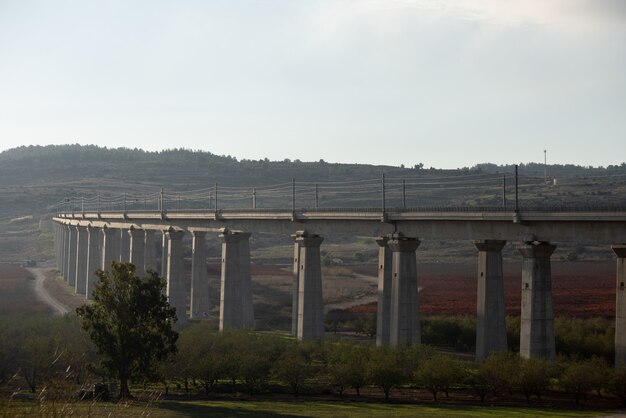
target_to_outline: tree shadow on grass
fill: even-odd
[[[306,415],[298,415],[284,414],[268,411],[263,411],[246,408],[244,403],[241,407],[232,406],[234,407],[217,406],[203,405],[179,402],[163,401],[159,403],[159,409],[166,410],[170,410],[188,417],[201,417],[222,418],[238,417],[247,418],[271,418],[275,417],[286,418],[306,418]]]

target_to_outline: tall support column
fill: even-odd
[[[392,252],[388,245],[389,237],[379,237],[376,241],[379,246],[379,251],[378,264],[379,262],[378,277],[377,330],[376,343],[379,346],[389,346],[390,328],[392,275]]]
[[[130,262],[130,236],[127,229],[119,229],[119,260],[117,261],[124,262]]]
[[[166,232],[168,246],[166,254],[167,262],[167,295],[169,299],[170,306],[176,308],[176,313],[179,323],[183,324],[187,322],[187,297],[189,293],[185,281],[184,273],[183,254],[182,239],[184,235],[184,231],[171,229]]]
[[[299,299],[300,261],[300,243],[297,239],[305,235],[305,231],[297,231],[296,234],[290,235],[294,240],[294,256],[293,269],[292,292],[292,335],[297,336],[298,334],[298,305]]]
[[[145,235],[144,230],[132,227],[126,232],[129,236],[129,244],[130,250],[129,259],[130,263],[135,264],[135,272],[138,277],[142,277],[144,274],[144,269]]]
[[[54,238],[55,260],[55,264],[57,267],[60,266],[60,251],[59,226],[57,223],[53,223],[54,231]]]
[[[64,224],[59,224],[60,242],[60,263],[58,266],[60,273],[63,278],[66,278],[67,262],[67,252],[68,246],[67,239],[68,231]]]
[[[479,240],[474,242],[479,251],[478,260],[477,305],[476,334],[476,361],[482,361],[492,353],[497,352],[507,352],[504,294],[504,286],[502,256],[502,249],[507,241],[491,240]]]
[[[250,272],[249,241],[250,233],[230,233],[226,231],[219,236],[222,242],[222,258],[220,304],[220,330],[231,327],[239,328],[246,327],[253,327],[254,323]]]
[[[322,286],[320,246],[324,238],[317,235],[308,235],[306,236],[301,236],[296,239],[299,243],[300,250],[299,253],[299,289],[298,312],[298,322],[297,337],[301,340],[320,339],[324,337],[324,320]]]
[[[209,311],[209,289],[206,259],[206,232],[200,231],[192,231],[192,267],[191,290],[190,318],[194,319],[198,319],[207,318]]]
[[[119,230],[114,228],[109,228],[105,226],[101,229],[102,235],[102,249],[101,257],[102,267],[101,265],[102,270],[107,271],[110,269],[111,263],[113,261],[117,261],[119,258]]]
[[[145,230],[145,234],[144,263],[144,270],[147,271],[148,270],[157,271],[157,265],[156,240],[155,231],[151,230]]]
[[[77,234],[76,227],[72,226],[67,226],[68,232],[68,250],[67,265],[66,274],[65,278],[68,285],[74,288],[76,281],[76,273],[77,239]]]
[[[519,250],[523,258],[520,339],[520,355],[525,358],[534,358],[541,357],[551,361],[555,361],[555,343],[553,309],[551,287],[551,271],[550,256],[557,247],[546,242],[537,242],[526,243],[526,245]]]
[[[626,243],[619,245],[613,245],[612,248],[617,256],[616,289],[616,308],[615,331],[615,367],[620,367],[626,365]]]
[[[419,344],[421,340],[418,307],[418,288],[417,284],[416,251],[420,243],[419,239],[397,236],[387,242],[392,252],[392,279],[390,316],[391,320],[389,343],[395,345],[406,343]]]
[[[85,294],[86,298],[90,300],[93,299],[93,293],[97,279],[95,271],[102,268],[101,255],[102,250],[100,249],[101,235],[100,228],[90,226],[86,228],[87,232],[87,254],[86,281]]]
[[[76,226],[77,234],[77,247],[76,270],[75,293],[84,296],[86,291],[87,269],[88,240],[86,228],[82,226]]]
[[[168,243],[168,239],[167,230],[166,230],[162,232],[161,251],[161,255],[160,272],[161,276],[166,277],[167,273],[167,266],[168,262],[167,259]]]

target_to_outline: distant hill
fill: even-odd
[[[151,152],[138,149],[100,147],[93,145],[51,145],[47,146],[24,146],[0,152],[0,219],[28,215],[43,215],[54,210],[53,204],[70,195],[118,194],[125,192],[153,192],[162,188],[179,192],[211,187],[217,182],[222,186],[260,186],[291,182],[294,177],[299,182],[341,182],[380,178],[384,172],[392,184],[395,178],[397,188],[401,178],[411,179],[419,188],[420,204],[494,205],[501,198],[496,173],[507,173],[511,185],[514,164],[502,166],[488,163],[452,170],[425,168],[419,163],[410,168],[379,165],[326,163],[322,160],[318,162],[253,160],[239,160],[230,156],[219,156],[208,152],[179,149]],[[606,182],[607,191],[614,193],[616,188],[609,182],[626,180],[626,163],[619,166],[599,167],[584,167],[573,165],[547,165],[548,178],[556,177],[562,185],[587,183],[592,188],[600,182]],[[544,164],[530,163],[519,165],[519,176],[524,176],[527,184],[543,184]],[[482,175],[486,178],[493,174],[493,184],[483,197],[474,187],[475,179]],[[574,192],[568,189],[558,201],[570,201],[566,197]],[[448,187],[436,187],[438,182]],[[422,187],[418,182],[431,185]],[[449,194],[451,201],[444,200]]]
[[[512,205],[514,165],[483,164],[452,170],[425,168],[418,162],[412,167],[299,161],[239,160],[230,156],[220,156],[207,152],[176,149],[154,152],[122,148],[113,149],[94,146],[61,145],[19,147],[0,153],[0,261],[40,260],[53,258],[49,223],[39,221],[48,218],[57,210],[57,204],[69,196],[119,196],[124,193],[135,194],[156,193],[162,189],[171,194],[213,187],[217,183],[222,187],[257,187],[280,184],[286,185],[282,204],[290,205],[291,179],[296,179],[299,190],[307,189],[310,197],[312,184],[319,184],[324,207],[351,206],[381,207],[381,175],[386,174],[386,207],[461,206],[503,206],[503,177],[506,177],[507,207]],[[626,205],[626,165],[604,167],[583,167],[572,165],[549,165],[520,163],[520,201],[525,205]],[[544,168],[550,180],[556,177],[556,183],[544,184]],[[242,204],[249,205],[251,200],[246,196]],[[267,206],[274,203],[261,199]],[[403,188],[408,198],[403,199]]]

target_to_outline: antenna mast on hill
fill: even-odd
[[[548,160],[547,153],[548,151],[544,149],[543,152],[543,184],[548,184]]]

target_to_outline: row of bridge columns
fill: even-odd
[[[78,293],[90,298],[94,288],[96,268],[106,269],[112,261],[129,261],[135,264],[138,276],[150,269],[157,271],[156,231],[131,228],[127,230],[63,225],[55,223],[56,261],[65,280]],[[416,254],[420,240],[399,234],[377,238],[379,254],[377,332],[377,345],[396,345],[404,343],[420,343]],[[555,357],[554,322],[551,289],[551,269],[550,258],[556,247],[549,242],[526,242],[519,250],[523,260],[520,337],[520,355],[527,358],[540,357],[553,361]],[[189,297],[189,318],[201,319],[207,315],[209,308],[209,293],[206,263],[206,232],[192,229],[192,263],[191,286],[186,285],[183,262],[183,238],[185,231],[171,228],[162,232],[162,246],[161,271],[167,282],[167,294],[171,305],[176,308],[180,323],[187,320],[187,301]],[[507,351],[502,253],[506,240],[476,240],[475,245],[478,251],[476,340],[476,359],[482,360],[492,353]],[[300,339],[316,339],[324,337],[324,318],[320,248],[324,237],[300,231],[293,235],[294,248],[292,312],[292,333]],[[249,233],[226,231],[219,236],[222,241],[219,326],[221,330],[228,327],[253,327],[254,321],[250,267]],[[615,335],[616,365],[626,365],[626,245],[613,245],[617,258],[616,330]]]

